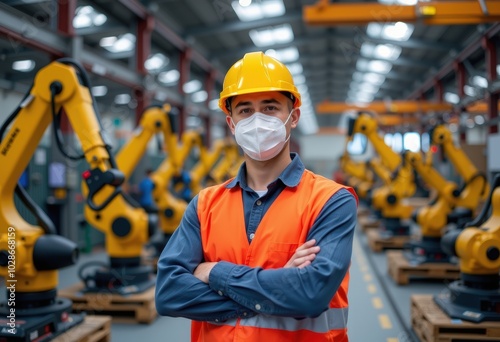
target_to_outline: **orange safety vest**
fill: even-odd
[[[225,188],[229,180],[223,184],[205,189],[198,194],[198,213],[205,261],[210,262],[227,261],[236,264],[267,269],[282,268],[295,252],[296,248],[305,242],[309,231],[326,202],[341,188],[346,188],[356,196],[353,190],[306,170],[298,186],[294,188],[285,188],[268,210],[259,225],[251,244],[249,244],[246,233],[242,195],[239,186],[232,189]],[[220,323],[192,321],[191,340],[195,342],[233,342],[237,341],[254,342],[286,342],[297,341],[312,342],[327,341],[344,342],[348,341],[347,333],[348,291],[349,273],[347,273],[338,290],[329,303],[329,309],[317,317],[298,320],[294,318],[259,314],[253,317],[233,319]]]

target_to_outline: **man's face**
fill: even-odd
[[[258,112],[279,118],[282,122],[286,121],[293,107],[292,101],[280,92],[261,92],[257,93],[247,94],[236,96],[231,100],[231,115],[226,117],[226,120],[234,135],[234,127],[232,123],[233,121],[235,125],[241,120],[249,117],[256,112]],[[293,112],[287,124],[287,134],[290,128],[295,128],[298,122],[300,115],[300,111],[297,107]]]

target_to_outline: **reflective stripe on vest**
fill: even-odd
[[[264,328],[291,331],[306,330],[317,333],[325,333],[331,330],[345,329],[347,327],[348,313],[348,308],[330,308],[319,316],[315,318],[306,318],[298,320],[293,318],[266,315],[260,314],[250,318],[240,319],[239,324],[242,326]],[[210,322],[210,324],[236,326],[238,319],[233,319],[220,323],[216,323]]]

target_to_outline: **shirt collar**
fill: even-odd
[[[305,167],[298,154],[296,153],[290,153],[292,161],[282,172],[277,179],[281,181],[285,186],[290,187],[296,187],[299,183],[303,173],[305,169]],[[236,177],[230,182],[225,187],[231,189],[238,185],[242,188],[247,188],[246,177],[246,161],[241,165]]]

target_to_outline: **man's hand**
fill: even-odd
[[[295,267],[299,268],[303,268],[311,264],[311,262],[315,259],[316,255],[320,250],[320,246],[314,246],[317,240],[313,239],[306,242],[302,245],[296,249],[295,253],[285,265],[284,268],[291,268]]]
[[[193,274],[194,276],[203,282],[207,284],[208,284],[209,279],[209,275],[212,269],[217,263],[218,262],[204,262],[200,264],[199,264],[197,268],[195,270]]]

